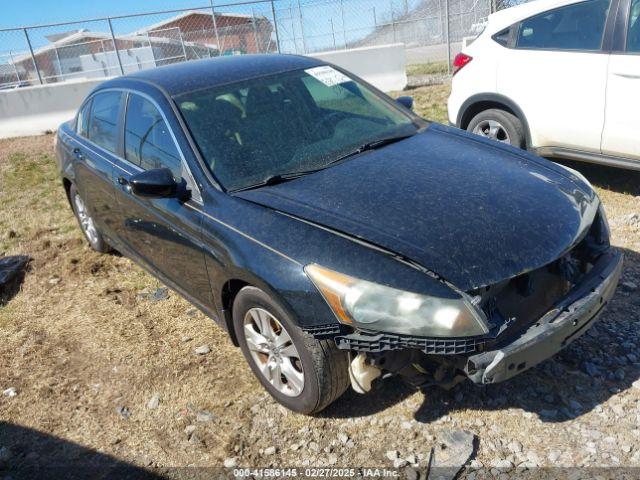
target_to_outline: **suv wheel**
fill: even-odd
[[[253,287],[245,287],[237,294],[233,307],[233,320],[235,332],[242,351],[253,372],[264,387],[279,403],[294,411],[307,414],[319,412],[343,394],[349,385],[348,366],[348,353],[338,350],[333,339],[319,340],[301,330],[281,306],[260,289]]]
[[[522,123],[517,117],[510,113],[499,109],[490,109],[477,114],[471,121],[467,127],[467,131],[474,133],[499,142],[508,144],[521,149],[524,145],[524,129]]]
[[[110,251],[110,248],[97,228],[87,209],[84,201],[77,191],[76,187],[72,184],[70,188],[69,194],[71,201],[73,211],[77,219],[83,233],[92,248],[101,253],[106,253]]]

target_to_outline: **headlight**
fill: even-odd
[[[463,296],[456,298],[440,298],[408,292],[358,279],[313,264],[305,267],[305,271],[321,293],[341,323],[372,330],[427,337],[465,337],[486,334],[489,330],[483,314],[478,310]]]

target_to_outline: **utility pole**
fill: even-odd
[[[297,4],[299,13],[299,19],[300,23],[301,31],[303,46],[303,53],[308,53],[308,51],[305,34],[304,26],[304,22],[302,13],[301,4],[300,0],[297,0]]]
[[[212,13],[212,20],[214,32],[216,40],[216,46],[218,50],[218,56],[222,55],[222,51],[217,26],[215,10],[213,0],[210,0],[211,9]]]
[[[276,39],[276,44],[278,53],[281,53],[281,50],[279,38],[278,23],[276,15],[276,12],[274,4],[274,0],[271,0],[271,5],[272,15],[274,23],[274,31]]]
[[[28,46],[32,59],[32,60],[34,67],[36,73],[40,84],[41,84],[42,86],[43,82],[40,71],[37,64],[36,57],[35,57],[31,42],[26,28],[23,29],[23,30]]]
[[[111,37],[112,39],[115,52],[121,75],[124,75],[124,71],[120,55],[119,50],[117,46],[116,38],[114,34],[114,30],[113,30],[111,18],[107,18],[109,28]]]

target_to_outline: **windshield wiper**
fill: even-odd
[[[368,151],[377,149],[406,139],[412,137],[415,133],[407,134],[386,137],[365,143],[353,150],[348,153],[341,156],[331,161],[328,165],[334,164],[342,161],[346,159],[362,153]]]
[[[268,186],[276,185],[282,183],[316,172],[323,168],[319,168],[317,169],[280,174],[276,174],[268,176],[263,180],[258,183],[243,187],[231,190],[231,194],[232,193]]]
[[[370,150],[374,150],[382,147],[408,138],[416,134],[411,132],[411,134],[397,135],[375,140],[361,145],[354,150],[333,160],[319,168],[309,170],[270,175],[258,183],[243,187],[231,190],[230,193],[234,193],[258,188],[266,186],[270,186],[280,184],[324,169],[331,165],[338,163],[346,159]]]

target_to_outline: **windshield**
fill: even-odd
[[[303,70],[293,71],[182,94],[175,99],[208,167],[225,189],[230,190],[245,188],[262,183],[270,177],[312,171],[326,167],[363,145],[377,140],[414,134],[423,125],[420,120],[358,82],[329,66],[321,66]]]

